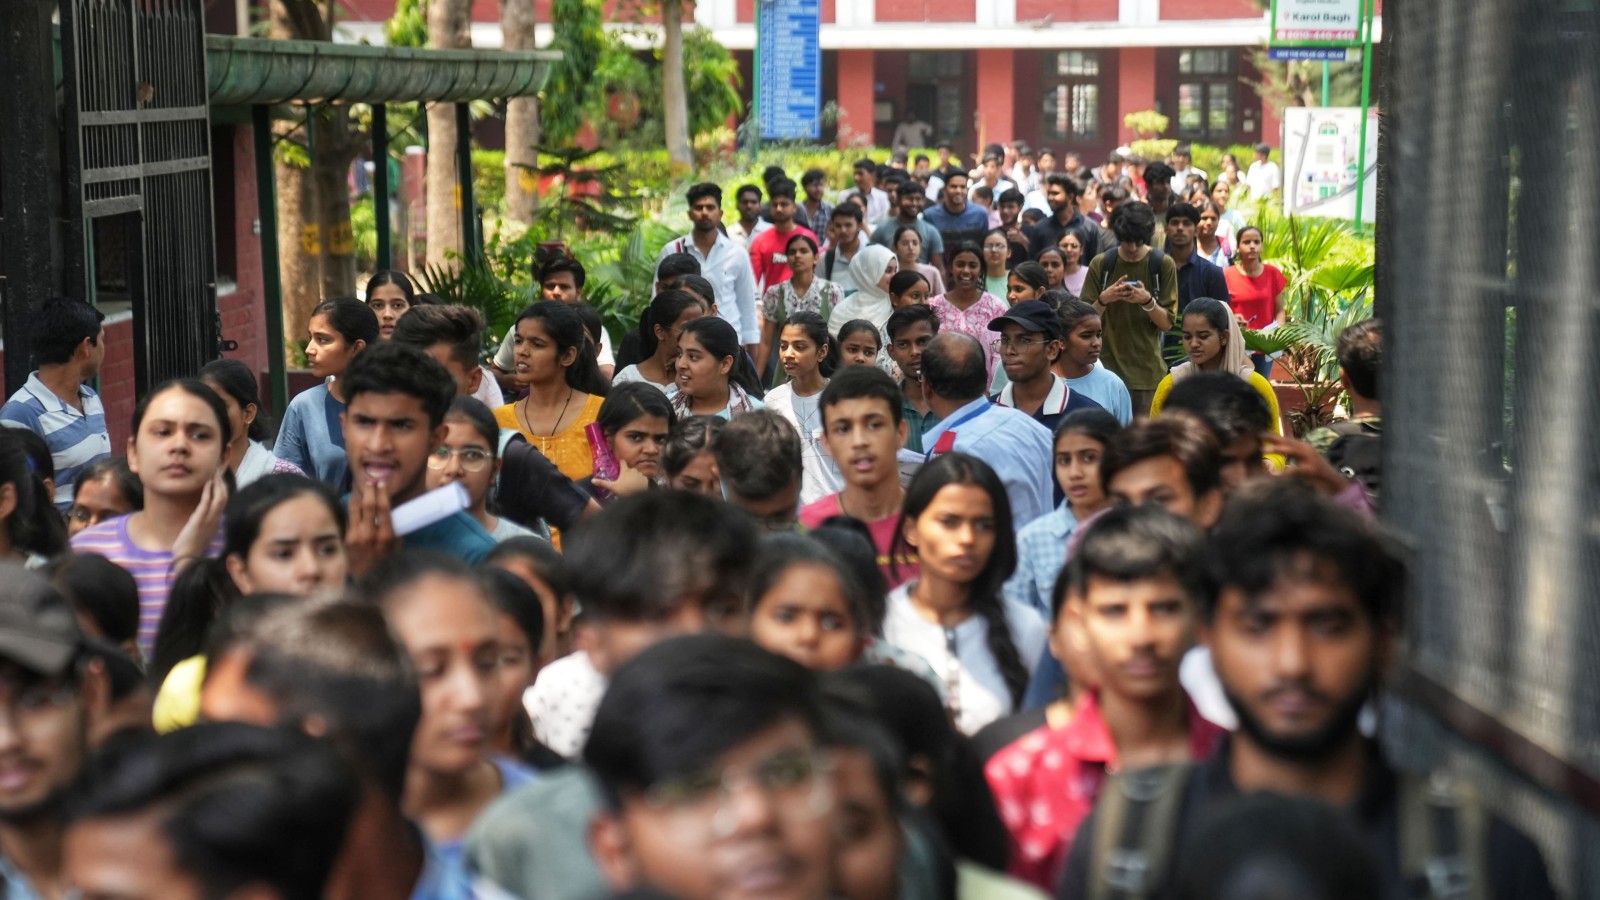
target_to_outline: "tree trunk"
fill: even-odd
[[[674,166],[688,168],[694,166],[689,134],[682,23],[683,7],[682,0],[665,0],[662,5],[663,43],[663,102],[665,139],[670,161]]]
[[[315,214],[322,231],[321,290],[323,298],[353,296],[356,292],[356,267],[347,176],[356,155],[355,142],[349,128],[349,107],[342,103],[316,109],[312,117],[313,128],[311,170],[315,191]]]
[[[324,297],[352,295],[355,290],[355,269],[346,176],[355,154],[355,142],[349,130],[348,106],[338,105],[313,110],[302,132],[299,121],[285,120],[275,123],[274,132],[279,139],[290,139],[308,148],[309,168],[282,161],[274,163],[278,192],[280,274],[282,279],[285,340],[290,346],[305,342],[310,309]],[[269,36],[274,39],[331,41],[331,29],[315,0],[272,0],[269,10]],[[303,119],[304,109],[294,110]]]
[[[536,164],[535,147],[540,141],[539,106],[536,96],[509,99],[506,113],[505,200],[505,217],[523,223],[531,223],[537,203],[537,177],[532,169]],[[535,50],[535,12],[532,0],[501,0],[501,20],[504,50]]]
[[[456,160],[457,133],[455,104],[437,103],[429,106],[427,114],[428,152],[426,175],[426,194],[427,264],[438,266],[453,266],[446,254],[460,254],[463,246],[460,203],[461,195]],[[429,46],[438,49],[460,49],[470,47],[470,0],[432,0],[427,7]]]
[[[274,163],[277,194],[277,234],[280,256],[284,337],[286,346],[296,346],[306,340],[310,311],[319,300],[321,229],[314,210],[311,173],[309,168],[280,160]],[[281,138],[295,129],[295,123],[287,121],[274,122],[275,136]]]

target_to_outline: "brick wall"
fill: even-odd
[[[1063,22],[1116,21],[1119,16],[1119,0],[1016,0],[1016,18],[1018,22],[1029,22],[1050,16],[1053,22]]]
[[[1161,0],[1160,19],[1171,20],[1248,19],[1261,17],[1262,12],[1252,0]]]

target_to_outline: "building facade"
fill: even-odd
[[[1138,136],[1122,122],[1127,113],[1154,109],[1170,118],[1168,137],[1216,145],[1279,141],[1279,116],[1256,91],[1255,55],[1269,40],[1270,22],[1262,0],[821,0],[824,104],[834,104],[838,114],[824,126],[824,140],[842,145],[889,145],[896,126],[907,113],[934,128],[933,142],[949,141],[959,153],[970,154],[989,143],[1023,140],[1032,146],[1078,152],[1091,164]],[[684,12],[740,58],[747,100],[754,83],[755,13],[760,0],[699,0]],[[393,0],[350,0],[352,19],[341,24],[347,38],[382,43],[382,22],[393,10]],[[499,46],[499,12],[496,0],[474,0],[472,36],[475,47]],[[551,37],[549,0],[534,0],[540,47]],[[1381,37],[1381,17],[1374,29],[1374,41]]]

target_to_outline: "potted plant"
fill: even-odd
[[[1278,355],[1273,368],[1273,381],[1282,411],[1298,436],[1331,421],[1342,392],[1338,379],[1337,340],[1343,329],[1373,316],[1374,267],[1370,242],[1354,234],[1347,222],[1329,219],[1306,220],[1262,210],[1257,218],[1264,232],[1263,258],[1282,269],[1287,282],[1283,300],[1288,323],[1268,331],[1245,331],[1246,346],[1255,352]]]
[[[1316,269],[1302,285],[1285,299],[1290,322],[1269,331],[1245,331],[1245,343],[1251,351],[1278,355],[1273,366],[1273,382],[1282,411],[1298,436],[1329,423],[1342,393],[1336,352],[1337,338],[1345,328],[1372,317],[1372,265],[1355,263],[1341,263]]]

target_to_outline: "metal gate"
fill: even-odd
[[[61,0],[65,169],[67,173],[66,285],[83,285],[87,296],[94,296],[96,260],[113,247],[132,302],[136,388],[141,391],[162,380],[191,374],[218,354],[220,324],[216,307],[215,260],[205,40],[202,0]]]

